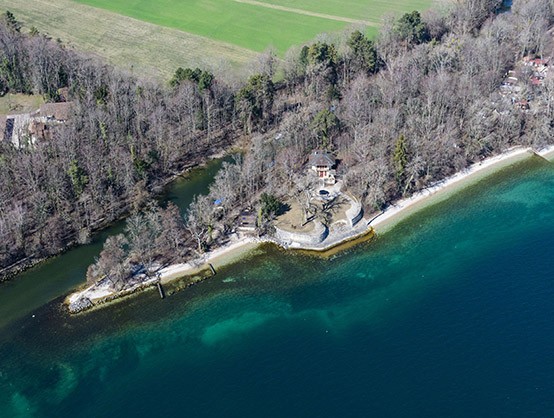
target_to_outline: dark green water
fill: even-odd
[[[73,248],[62,255],[46,261],[18,276],[16,280],[0,284],[0,329],[6,324],[22,316],[64,294],[83,283],[87,268],[99,254],[107,237],[121,232],[124,227],[124,222],[119,222],[113,226],[95,235],[90,244]],[[193,170],[184,177],[174,181],[162,199],[174,202],[184,211],[190,204],[194,195],[206,193],[214,177],[224,160],[213,160],[205,167]]]
[[[59,299],[6,326],[0,336],[0,417],[109,417],[113,416],[270,417],[549,417],[554,412],[554,335],[552,323],[554,316],[554,166],[536,159],[494,177],[410,218],[389,234],[326,261],[265,247],[261,254],[223,270],[214,279],[161,301],[154,291],[104,310],[69,318],[59,311]]]

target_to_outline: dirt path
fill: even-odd
[[[266,3],[254,0],[234,0],[235,2],[247,4],[282,11],[298,14],[326,19],[331,20],[349,23],[366,25],[367,26],[378,27],[381,26],[377,23],[364,20],[353,19],[345,17],[314,12],[308,11],[306,10],[293,8]]]

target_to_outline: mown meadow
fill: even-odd
[[[350,26],[365,27],[368,35],[374,36],[382,22],[382,16],[388,13],[400,14],[414,9],[424,10],[430,7],[433,0],[202,0],[161,0],[157,2],[142,0],[11,0],[0,0],[0,10],[10,10],[22,24],[25,32],[34,27],[43,33],[78,49],[99,55],[115,65],[141,75],[168,80],[177,67],[193,67],[210,68],[221,74],[232,72],[238,75],[249,62],[255,61],[257,53],[273,47],[281,58],[291,46],[305,44],[322,32],[336,32]]]
[[[309,11],[368,21],[380,24],[382,16],[389,13],[400,14],[415,10],[425,10],[429,8],[433,2],[429,0],[325,0],[262,0],[265,3],[305,10]]]
[[[382,15],[388,12],[405,12],[417,9],[425,9],[431,5],[431,0],[391,0],[386,2],[381,0],[349,0],[345,2],[338,0],[273,0],[269,1],[237,0],[193,0],[184,2],[177,0],[162,0],[155,2],[140,0],[76,0],[81,3],[104,9],[137,19],[203,36],[256,51],[262,51],[271,46],[275,48],[279,54],[283,54],[290,46],[305,43],[320,33],[338,31],[351,24],[359,23],[367,25],[369,34],[375,34]]]

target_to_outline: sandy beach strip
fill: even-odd
[[[216,270],[224,266],[238,261],[246,256],[267,240],[250,237],[244,238],[235,240],[232,242],[207,253],[200,258],[187,263],[171,265],[159,271],[161,284],[164,284],[181,277],[195,275],[208,268],[210,263]]]
[[[369,225],[374,228],[376,233],[383,233],[389,230],[403,220],[407,218],[416,212],[426,207],[446,199],[461,190],[483,179],[500,170],[509,166],[526,160],[537,154],[534,150],[530,148],[514,147],[499,155],[484,160],[474,164],[464,170],[421,191],[408,198],[399,201],[387,208],[384,212],[372,219]],[[554,153],[554,149],[550,151]]]
[[[187,276],[195,276],[208,269],[210,264],[217,270],[217,269],[240,260],[247,256],[261,244],[268,241],[266,240],[247,237],[240,239],[236,239],[225,245],[205,254],[201,257],[187,263],[176,264],[160,269],[155,276],[137,286],[144,289],[150,286],[154,286],[158,281],[158,277],[161,284],[166,284],[174,280]],[[69,295],[65,299],[65,303],[69,305],[73,304],[84,298],[88,299],[94,304],[84,309],[87,310],[99,306],[103,306],[106,301],[112,301],[114,297],[118,299],[133,293],[134,289],[127,289],[117,292],[107,285],[99,286],[95,284]],[[81,309],[74,311],[78,313]]]

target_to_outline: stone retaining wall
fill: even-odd
[[[304,233],[298,232],[291,232],[275,227],[275,237],[285,246],[289,246],[293,247],[297,245],[313,245],[318,244],[325,240],[329,232],[328,228],[319,221],[315,221],[314,229],[312,231]]]
[[[350,227],[354,227],[363,217],[363,211],[362,206],[356,199],[349,198],[351,205],[349,209],[345,211],[347,222]]]

